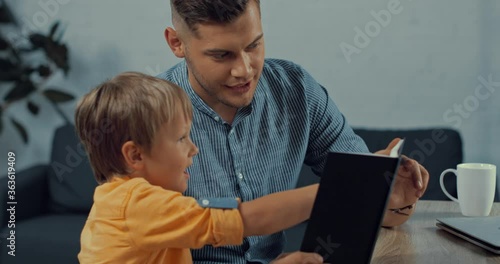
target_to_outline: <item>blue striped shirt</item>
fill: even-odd
[[[239,109],[231,125],[227,123],[196,94],[189,83],[186,62],[182,62],[158,76],[177,84],[185,90],[191,99],[194,107],[192,130],[191,134],[193,142],[199,147],[200,153],[194,157],[193,164],[188,170],[190,176],[186,195],[199,199],[205,197],[240,197],[242,201],[249,201],[268,194],[294,188],[303,163],[311,166],[317,175],[324,169],[327,151],[362,152],[369,152],[363,140],[353,133],[346,120],[328,95],[326,89],[319,84],[301,67],[288,61],[273,59],[266,59],[261,77],[258,83],[253,100],[249,106]],[[283,231],[272,235],[248,237],[241,246],[228,246],[215,248],[208,246],[201,249],[192,251],[194,262],[199,264],[226,263],[268,263],[282,252],[285,240]]]

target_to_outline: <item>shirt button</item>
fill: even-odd
[[[238,173],[237,177],[241,180],[243,179],[243,174],[242,173]]]
[[[205,199],[203,201],[202,199],[202,204],[206,206],[209,205],[209,200]]]
[[[214,119],[215,121],[219,121],[221,119],[217,116],[215,116]]]

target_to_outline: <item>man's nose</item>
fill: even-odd
[[[241,78],[242,79],[247,80],[251,77],[252,71],[251,63],[251,59],[249,55],[245,53],[242,54],[242,55],[238,57],[231,71],[232,76],[237,78]]]

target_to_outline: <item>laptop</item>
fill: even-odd
[[[439,218],[437,219],[436,226],[461,238],[496,254],[500,254],[500,216],[491,216],[489,217],[461,217]]]
[[[332,152],[328,154],[327,161],[320,182],[319,188],[305,233],[300,250],[306,252],[315,252],[323,256],[325,263],[370,263],[376,241],[381,225],[390,193],[401,159],[400,155],[402,147],[396,146],[400,148],[393,157],[371,154],[361,154]]]

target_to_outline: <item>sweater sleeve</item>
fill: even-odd
[[[182,196],[181,193],[165,190],[157,186],[152,186],[146,183],[142,183],[131,188],[125,201],[124,210],[126,222],[132,243],[138,247],[147,250],[152,250],[166,248],[200,248],[208,244],[215,246],[242,244],[243,239],[243,222],[238,209],[224,209],[202,208],[194,198]]]

